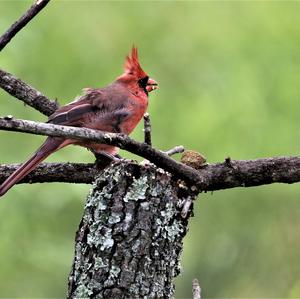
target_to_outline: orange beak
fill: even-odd
[[[146,90],[149,92],[154,91],[152,90],[158,89],[158,83],[153,79],[149,78],[147,83]]]

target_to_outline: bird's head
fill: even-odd
[[[143,70],[140,65],[139,61],[137,48],[133,47],[130,55],[126,57],[124,68],[124,74],[117,78],[117,81],[126,84],[129,88],[135,90],[133,91],[138,91],[143,92],[147,94],[152,91],[158,88],[158,83],[154,80],[150,78]]]

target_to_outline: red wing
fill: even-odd
[[[83,115],[97,110],[97,107],[94,106],[90,104],[78,104],[78,105],[70,107],[70,109],[66,111],[62,111],[60,112],[59,110],[49,117],[48,123],[64,125],[71,125],[76,126],[79,120],[82,119]]]
[[[103,110],[105,110],[105,108],[108,104],[107,98],[102,90],[96,89],[87,89],[85,94],[78,99],[60,108],[51,115],[48,120],[49,123],[74,126],[80,125],[80,121],[83,119],[86,114]],[[100,103],[101,105],[101,110],[100,107]]]
[[[89,89],[86,94],[81,97],[77,100],[60,108],[53,114],[49,117],[48,121],[49,123],[72,126],[83,126],[95,129],[112,132],[122,132],[120,125],[132,114],[128,108],[126,108],[127,100],[126,96],[117,90],[101,89]]]

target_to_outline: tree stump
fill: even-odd
[[[123,161],[114,163],[103,171],[97,178],[86,201],[84,214],[76,235],[75,256],[69,279],[68,298],[172,298],[174,291],[173,278],[179,274],[180,270],[179,260],[183,245],[182,241],[187,231],[187,226],[192,207],[191,201],[195,198],[196,194],[182,182],[178,180],[163,170],[151,164],[142,166],[134,162]],[[187,212],[183,212],[185,206],[190,206]]]

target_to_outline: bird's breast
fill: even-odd
[[[135,128],[138,124],[142,118],[147,109],[148,103],[147,99],[145,100],[134,100],[130,101],[129,109],[130,113],[130,116],[124,120],[123,124],[121,124],[121,129],[122,133],[129,135]]]

